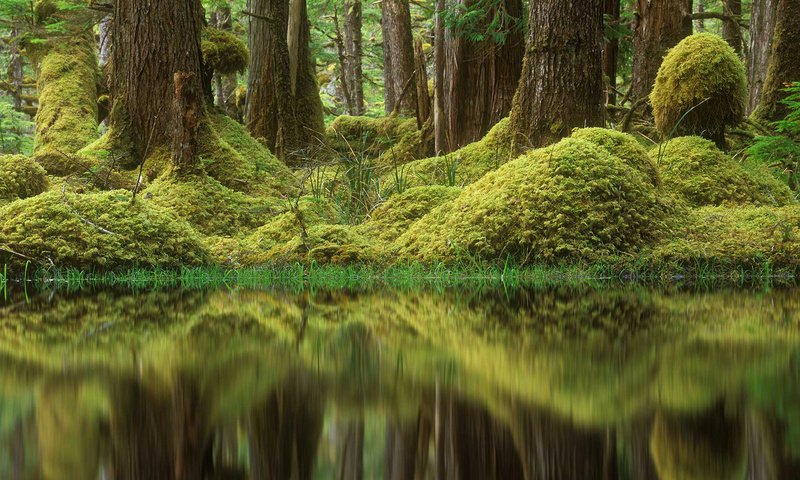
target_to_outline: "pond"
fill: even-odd
[[[800,290],[789,288],[714,289],[617,285],[576,286],[502,290],[389,289],[289,291],[272,289],[48,292],[26,296],[14,291],[0,306],[0,479],[420,479],[425,478],[526,479],[744,479],[800,478]]]

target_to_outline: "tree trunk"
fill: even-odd
[[[236,105],[236,97],[235,93],[237,86],[237,75],[233,73],[224,75],[216,74],[216,102],[217,106],[223,109],[227,115],[233,118],[237,118]],[[214,13],[214,23],[220,30],[232,31],[232,20],[230,4],[226,3],[219,6]]]
[[[263,138],[270,149],[286,163],[296,163],[303,158],[302,150],[318,145],[324,128],[321,102],[308,52],[308,23],[304,0],[293,0],[291,8],[287,0],[248,0],[248,10],[251,14],[249,44],[251,49],[248,83],[248,97],[245,117],[247,126],[253,136]]]
[[[521,78],[510,116],[511,128],[514,134],[514,150],[520,151],[530,147],[544,146],[567,135],[573,127],[604,126],[602,63],[603,25],[603,9],[602,0],[578,0],[567,9],[559,0],[542,0],[530,3],[529,30]]]
[[[8,65],[7,70],[10,89],[8,93],[11,95],[14,108],[17,111],[23,111],[22,90],[22,86],[24,82],[24,68],[22,54],[19,45],[19,33],[16,28],[12,28],[10,35],[11,42],[8,47]]]
[[[691,0],[637,0],[637,19],[633,42],[634,46],[632,87],[631,98],[637,100],[649,96],[655,81],[657,73],[666,52],[685,37],[692,34],[691,8],[692,4]]]
[[[762,88],[767,75],[775,22],[776,0],[753,0],[750,26],[750,38],[748,62],[749,101],[748,112],[752,113],[756,108],[761,98]]]
[[[617,84],[616,80],[619,48],[619,39],[614,32],[611,37],[605,39],[603,54],[603,69],[604,75],[607,79],[606,104],[616,104],[616,96],[615,91]],[[604,0],[604,15],[609,27],[615,31],[618,28],[620,20],[620,0]]]
[[[421,37],[417,37],[414,42],[415,62],[415,77],[417,104],[416,113],[417,111],[417,127],[422,130],[424,124],[427,122],[431,115],[431,106],[430,97],[428,89],[428,80],[426,68],[426,61],[423,49],[422,41]]]
[[[158,146],[171,144],[180,115],[172,112],[174,96],[174,74],[179,71],[187,74],[185,89],[201,92],[202,56],[200,46],[200,38],[203,20],[200,0],[190,0],[178,2],[149,2],[145,4],[136,0],[118,0],[114,2],[112,95],[114,103],[121,108],[115,108],[111,120],[111,127],[128,131],[134,158],[140,163],[149,151]]]
[[[343,81],[346,82],[351,102],[347,112],[351,115],[363,115],[365,111],[363,87],[362,56],[362,7],[361,0],[347,0],[344,5],[344,45],[345,61],[343,65]]]
[[[195,73],[177,72],[174,75],[174,105],[173,110],[175,115],[172,154],[173,163],[178,171],[190,169],[195,163],[198,144],[198,133],[201,119],[203,114],[202,93],[198,89],[200,84]]]
[[[788,108],[780,102],[787,96],[782,90],[786,83],[800,81],[800,26],[800,0],[777,0],[776,13],[776,19],[767,74],[763,87],[760,104],[756,112],[757,117],[770,121],[782,120],[788,114]]]
[[[436,155],[451,151],[447,137],[448,126],[444,108],[445,102],[445,94],[444,85],[445,79],[444,72],[446,59],[445,56],[445,31],[443,13],[446,7],[445,0],[436,0],[435,9],[434,46],[434,146]]]
[[[385,111],[388,115],[396,111],[403,114],[414,114],[417,104],[416,89],[412,84],[414,80],[414,59],[409,5],[408,0],[382,0],[381,5],[381,24],[383,36],[384,84]]]
[[[506,24],[507,31],[504,42],[496,42],[490,38],[477,43],[466,37],[467,33],[446,28],[444,37],[445,45],[445,112],[447,116],[449,151],[457,149],[482,138],[493,126],[510,112],[515,92],[518,85],[524,53],[524,37],[522,31]],[[495,16],[521,20],[523,16],[522,0],[504,0],[487,12],[487,20],[480,27],[485,28]],[[462,5],[469,6],[475,4],[476,0],[458,0]]]
[[[741,28],[737,20],[733,19],[729,19],[722,22],[722,36],[731,46],[737,54],[737,55],[742,56],[743,41]],[[723,0],[723,7],[725,15],[734,16],[740,16],[742,12],[742,7],[741,0]]]
[[[697,32],[701,33],[706,31],[705,24],[705,19],[701,17],[695,20],[695,24],[694,27]],[[696,13],[705,13],[705,7],[704,0],[697,0]]]

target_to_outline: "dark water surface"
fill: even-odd
[[[800,479],[800,290],[783,289],[695,291],[631,287],[587,288],[499,291],[437,291],[290,292],[239,290],[123,293],[107,291],[16,297],[0,304],[0,479],[411,479],[434,478],[509,479]]]

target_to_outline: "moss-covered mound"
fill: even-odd
[[[339,154],[348,157],[355,155],[360,155],[370,158],[377,158],[385,152],[402,141],[405,137],[415,135],[418,131],[415,119],[392,116],[376,118],[360,116],[350,116],[344,115],[336,118],[326,130],[328,145]]]
[[[465,189],[454,201],[443,204],[414,224],[395,243],[394,248],[403,256],[426,260],[445,259],[463,256],[490,258],[500,258],[510,255],[525,261],[549,263],[584,261],[594,261],[623,254],[634,254],[643,246],[658,238],[665,227],[666,210],[649,178],[623,161],[588,141],[568,138],[554,145],[530,152],[489,173]]]
[[[204,62],[217,73],[223,75],[237,73],[241,73],[247,68],[249,60],[249,52],[244,42],[243,42],[231,32],[211,27],[203,29],[201,46]]]
[[[203,264],[209,260],[207,250],[197,233],[187,224],[161,209],[140,198],[132,203],[130,193],[125,191],[116,191],[88,194],[73,194],[52,191],[8,204],[0,209],[0,237],[3,247],[40,262],[79,268],[102,268],[107,269],[134,266],[158,265],[168,267]],[[13,256],[8,260],[19,261],[19,257]]]
[[[608,129],[593,127],[574,130],[571,137],[588,141],[602,148],[612,155],[616,156],[651,179],[653,185],[659,185],[661,181],[657,167],[649,157],[647,151],[632,135]]]
[[[664,189],[675,194],[692,206],[721,205],[785,205],[794,203],[794,198],[788,186],[781,182],[762,166],[755,164],[743,164],[736,161],[718,149],[712,142],[699,137],[692,136],[676,138],[650,151],[650,157],[660,168]]]
[[[50,185],[44,169],[31,158],[21,155],[0,155],[0,204],[10,201],[27,198],[44,192]]]
[[[65,40],[50,49],[43,59],[38,79],[39,103],[36,119],[36,130],[34,150],[34,157],[51,175],[62,175],[83,171],[84,167],[75,157],[76,152],[97,138],[97,82],[99,76],[95,51],[94,37],[90,35],[76,35],[70,40]]]
[[[747,266],[760,269],[767,262],[777,268],[783,267],[797,270],[800,266],[800,205],[783,207],[706,207],[690,210],[687,217],[681,221],[674,235],[644,254],[643,260],[653,267],[692,268],[698,264],[724,267]]]
[[[510,134],[508,117],[499,122],[480,140],[465,146],[460,149],[445,155],[416,160],[406,165],[402,172],[403,181],[408,185],[414,186],[423,185],[434,185],[465,186],[477,180],[490,171],[494,170],[512,158],[512,138]],[[396,172],[390,172],[386,177],[384,183],[389,190],[394,189]]]
[[[269,259],[273,261],[284,262],[313,262],[328,264],[346,264],[358,262],[367,262],[373,259],[373,247],[368,240],[356,232],[354,228],[346,225],[332,225],[324,224],[310,227],[304,236],[296,236],[287,243],[279,245],[270,252]]]
[[[659,69],[650,98],[657,128],[666,137],[680,121],[679,131],[689,134],[701,135],[719,142],[722,138],[725,126],[737,124],[743,117],[748,96],[746,72],[742,62],[727,42],[719,36],[708,33],[700,33],[685,38],[667,53]]]
[[[361,234],[380,243],[387,244],[395,240],[408,229],[410,225],[421,218],[435,208],[456,198],[462,190],[456,187],[434,186],[424,186],[422,187],[413,187],[400,194],[392,196],[384,203],[373,211],[368,219],[355,229]]]

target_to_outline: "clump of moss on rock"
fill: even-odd
[[[660,66],[650,98],[657,128],[663,136],[668,136],[679,123],[678,131],[684,134],[700,135],[715,141],[720,146],[724,145],[724,130],[726,126],[738,124],[743,117],[748,96],[746,72],[742,62],[727,42],[719,36],[708,33],[700,33],[685,38],[668,52]]]
[[[44,192],[50,185],[44,169],[30,157],[19,155],[0,155],[0,203],[22,199],[34,196]]]
[[[652,184],[658,186],[661,182],[657,167],[650,158],[646,149],[630,134],[603,128],[591,127],[573,130],[571,137],[588,141],[602,148],[612,155],[616,156],[651,179]]]
[[[743,164],[736,161],[718,149],[711,141],[694,136],[676,138],[651,150],[650,157],[660,168],[664,189],[675,194],[691,206],[752,204],[757,205],[786,205],[795,202],[791,190],[762,166],[753,163]]]
[[[247,68],[249,61],[249,52],[246,45],[237,37],[232,33],[218,28],[208,27],[203,30],[202,37],[201,47],[205,64],[219,74],[223,75],[243,72]]]
[[[469,186],[453,201],[445,203],[412,225],[409,230],[398,238],[393,247],[400,255],[426,261],[457,258],[463,256],[497,259],[512,256],[524,262],[557,263],[564,261],[596,261],[625,254],[633,254],[659,237],[666,227],[667,207],[659,198],[649,178],[636,169],[594,144],[584,140],[567,138],[554,145],[532,151],[508,163]]]
[[[36,118],[36,131],[33,156],[51,175],[62,175],[84,171],[83,167],[74,157],[76,152],[97,138],[97,83],[99,75],[93,35],[76,35],[71,39],[52,46],[42,60],[40,72],[38,79],[39,103]]]
[[[456,198],[462,189],[456,187],[434,186],[422,186],[410,188],[402,193],[391,197],[372,212],[369,218],[362,224],[356,227],[357,232],[384,245],[390,243],[395,240],[408,229],[410,225],[421,218],[435,208]]]
[[[130,192],[118,190],[100,193],[78,194],[51,191],[26,199],[17,201],[0,208],[0,236],[4,247],[41,262],[87,269],[98,268],[108,269],[154,265],[169,267],[205,264],[209,258],[208,251],[197,232],[185,222],[139,198],[132,202]],[[19,261],[18,257],[12,256],[8,260]]]

